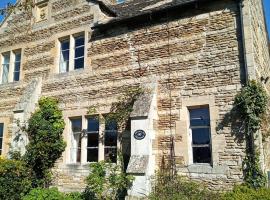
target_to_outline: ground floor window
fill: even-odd
[[[190,125],[192,145],[193,163],[211,163],[212,159],[211,152],[211,136],[209,107],[207,106],[200,106],[198,107],[191,108],[189,109],[190,119]]]
[[[117,124],[113,122],[104,120],[100,120],[100,117],[96,116],[82,116],[80,117],[75,117],[70,118],[71,129],[70,134],[71,138],[70,157],[70,162],[72,163],[97,162],[101,160],[104,160],[112,162],[117,162],[117,130]]]

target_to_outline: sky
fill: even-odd
[[[266,15],[267,24],[269,35],[270,38],[270,0],[263,0],[264,2],[265,15]],[[17,0],[0,0],[0,8],[2,8],[6,6],[6,4],[10,2],[11,3],[13,3]],[[0,21],[4,20],[3,19],[3,16],[0,15]]]

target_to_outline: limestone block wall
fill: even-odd
[[[155,124],[158,134],[153,146],[157,161],[155,168],[159,167],[162,156],[169,157],[169,137],[171,133],[176,137],[175,151],[178,172],[192,178],[206,182],[212,188],[223,188],[230,187],[237,182],[241,182],[242,176],[241,166],[244,153],[244,144],[237,141],[232,132],[230,124],[225,123],[224,118],[230,115],[235,94],[240,90],[243,76],[241,41],[239,30],[239,14],[237,6],[234,1],[221,1],[209,4],[201,9],[181,12],[181,16],[156,23],[150,22],[147,26],[125,27],[114,28],[97,39],[90,36],[95,34],[90,28],[93,24],[93,16],[92,7],[83,0],[53,0],[48,2],[52,12],[48,21],[33,25],[33,29],[27,34],[20,33],[8,34],[3,31],[9,27],[0,28],[0,53],[21,47],[23,52],[22,71],[23,79],[19,82],[0,86],[0,120],[4,117],[12,118],[12,111],[24,89],[25,84],[35,77],[43,77],[41,96],[58,97],[66,122],[70,117],[86,115],[88,106],[98,105],[97,112],[102,113],[109,112],[111,104],[116,101],[118,96],[128,88],[139,84],[157,83],[158,87],[157,101],[158,105],[158,120]],[[209,104],[212,121],[211,125],[213,164],[205,167],[191,166],[188,158],[188,144],[185,139],[188,134],[189,128],[186,122],[188,121],[187,106]],[[85,30],[88,36],[86,65],[84,69],[57,75],[58,50],[57,43],[58,38]],[[71,187],[78,183],[81,188],[84,184],[83,180],[87,173],[87,169],[83,166],[71,166],[68,162],[68,152],[64,152],[55,169],[56,180],[55,185],[66,191],[79,188]],[[64,132],[64,138],[68,140],[69,131],[67,127]],[[79,2],[76,6],[73,2]],[[193,105],[189,104],[189,98]]]

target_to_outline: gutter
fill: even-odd
[[[238,0],[238,6],[240,14],[240,27],[242,42],[243,59],[244,63],[245,77],[245,81],[244,83],[246,86],[249,80],[249,75],[247,63],[246,49],[245,36],[244,25],[243,20],[244,22],[243,17],[243,9],[244,5],[243,4],[243,0]]]

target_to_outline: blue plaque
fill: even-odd
[[[134,133],[134,138],[138,140],[140,140],[144,139],[146,135],[145,131],[141,130],[136,130]]]

